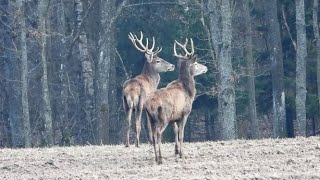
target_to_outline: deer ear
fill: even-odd
[[[195,55],[191,57],[190,61],[193,63],[195,63],[197,58],[197,55]]]
[[[152,62],[153,58],[153,56],[154,55],[145,53],[145,58],[146,56],[147,60],[149,63]]]

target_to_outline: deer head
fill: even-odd
[[[191,47],[191,51],[190,53],[187,49],[188,40],[186,37],[186,40],[184,44],[182,44],[175,40],[174,45],[174,56],[178,58],[179,58],[180,61],[184,61],[183,63],[190,71],[191,76],[196,76],[207,72],[207,70],[208,70],[206,66],[196,62],[197,60],[197,55],[194,55],[194,46],[193,41],[190,37]],[[178,54],[176,49],[176,45],[180,46],[184,52],[185,53],[184,55]]]
[[[145,53],[145,57],[147,58],[147,63],[149,63],[152,68],[157,72],[162,72],[173,71],[175,67],[174,65],[157,56],[158,53],[161,52],[162,48],[156,47],[158,48],[154,51],[153,52],[155,45],[155,40],[153,36],[152,40],[153,39],[151,48],[149,48],[149,42],[147,37],[145,46],[142,41],[143,41],[143,34],[144,33],[140,32],[140,38],[130,32],[128,36],[129,36],[129,38],[132,42],[138,51]]]

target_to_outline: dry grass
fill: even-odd
[[[132,146],[126,149],[123,145],[109,146],[62,147],[31,149],[0,149],[0,179],[320,179],[320,137],[312,137],[310,138],[280,139],[249,140],[243,140],[219,142],[187,143],[184,146],[185,158],[181,159],[174,155],[174,145],[170,143],[164,144],[162,149],[164,163],[161,165],[157,165],[154,160],[153,146],[144,143],[139,149]]]

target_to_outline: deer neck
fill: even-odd
[[[144,65],[144,66],[141,74],[145,76],[149,81],[154,88],[155,89],[156,89],[158,85],[160,80],[160,76],[158,72],[156,72],[152,66],[147,62]]]
[[[194,99],[196,93],[195,84],[194,76],[192,76],[189,70],[189,69],[182,67],[181,66],[179,76],[179,80],[182,82],[183,86],[187,93],[190,97],[192,99]]]

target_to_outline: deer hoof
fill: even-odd
[[[176,148],[175,153],[176,156],[177,154],[178,156],[179,152]]]

